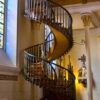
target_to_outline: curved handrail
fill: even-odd
[[[52,69],[55,73],[55,80],[57,76],[55,70],[52,66],[50,62],[47,61],[42,58],[35,56],[31,54],[26,51],[24,51],[24,54],[31,58],[31,59],[36,58],[40,60],[46,61],[44,62],[46,62],[50,65]],[[41,61],[41,62],[42,62],[43,61]]]
[[[64,54],[69,51],[72,47],[73,43],[72,32],[72,18],[69,12],[63,7],[61,5],[50,0],[26,0],[26,4],[27,4],[25,7],[25,12],[26,16],[32,20],[39,21],[44,23],[47,24],[53,28],[55,28],[55,29],[60,31],[62,35],[63,34],[66,38],[66,40],[70,41],[69,42],[69,43],[66,48],[63,52],[62,54]],[[57,40],[55,37],[55,41]],[[59,56],[61,56],[60,54]]]
[[[34,79],[35,75],[34,78],[32,75],[31,77],[31,72],[29,72],[30,67],[33,63],[34,64],[34,60],[37,60],[35,63],[42,62],[46,64],[48,64],[51,66],[46,65],[46,67],[48,67],[45,71],[44,69],[44,72],[43,77],[45,75],[44,79],[45,82],[45,78],[46,76],[46,82],[48,81],[49,83],[50,81],[50,79],[53,83],[54,84],[48,83],[47,82],[47,86],[46,83],[45,84],[46,87],[44,88],[48,88],[52,90],[52,86],[54,88],[53,91],[56,91],[55,88],[56,90],[57,88],[57,92],[60,88],[64,86],[64,88],[69,89],[73,86],[75,80],[75,76],[72,71],[63,67],[62,66],[55,63],[49,61],[44,58],[38,57],[37,55],[33,54],[31,54],[33,53],[29,51],[30,48],[24,51],[25,57],[24,57],[26,60],[26,65],[24,64],[26,67],[24,68],[26,71],[27,72],[22,74],[27,78],[25,79],[33,83],[34,83],[33,77]],[[68,79],[64,78],[64,77],[60,72],[57,76],[57,73],[60,71],[56,72],[56,69],[53,68],[53,66],[57,66],[55,67],[62,71],[69,74],[71,79]],[[49,73],[48,72],[47,70],[49,69],[49,68],[53,71]],[[43,82],[37,85],[43,86],[40,84],[43,84]],[[60,78],[59,75],[63,76]],[[42,76],[40,77],[43,78]],[[45,67],[43,68],[45,69]]]
[[[36,56],[31,54],[26,51],[23,52],[31,57],[35,57],[44,61],[45,62],[49,63],[50,64],[56,65],[58,67],[67,71],[75,78],[75,76],[70,70],[63,67],[59,65],[54,63],[42,58]]]
[[[45,40],[46,43],[47,40],[53,32],[50,32],[47,36]]]
[[[60,7],[64,10],[65,10],[68,15],[69,15],[71,23],[70,22],[69,28],[72,28],[72,17],[68,11],[63,7],[59,4],[53,1],[49,0],[46,0],[50,2],[51,2],[56,5]]]
[[[63,7],[59,4],[54,2],[55,1],[47,0],[26,0],[25,3],[26,3],[25,6],[25,16],[32,20],[36,20],[41,21],[45,23],[54,27],[54,26],[58,26],[56,28],[59,26],[61,28],[67,28],[67,32],[70,34],[72,34],[72,18],[69,12]],[[65,27],[65,16],[69,18],[68,19],[67,27]],[[60,18],[60,25],[61,24],[63,24],[63,26],[56,25],[57,22],[57,24],[59,23],[58,18],[59,16]],[[55,17],[55,13],[57,18],[56,17],[56,21],[54,18],[52,22],[52,17],[54,17]],[[60,12],[60,16],[58,15]],[[51,20],[50,22],[47,20]],[[55,24],[55,25],[52,24],[56,23]],[[62,15],[61,14],[62,12]],[[53,16],[52,15],[53,13]],[[62,22],[61,20],[62,19]],[[61,17],[62,16],[62,18]]]

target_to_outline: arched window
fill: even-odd
[[[5,0],[0,0],[0,48],[3,48],[4,40],[4,10],[5,6],[4,8],[5,4]]]

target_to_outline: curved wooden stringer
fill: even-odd
[[[61,63],[54,63],[53,61],[55,60],[59,62],[61,62],[61,58],[71,49],[73,44],[72,29],[72,18],[68,11],[60,5],[52,1],[48,0],[25,0],[25,17],[29,19],[31,20],[29,21],[37,21],[48,25],[51,29],[50,35],[53,35],[53,39],[48,41],[48,39],[46,39],[44,43],[38,44],[28,48],[24,50],[24,67],[23,74],[26,80],[30,81],[32,83],[44,88],[45,90],[54,95],[58,95],[57,94],[61,96],[66,97],[66,99],[61,99],[59,96],[55,98],[58,100],[67,100],[67,98],[72,98],[69,100],[76,100],[75,97],[75,77],[73,73],[72,66],[70,65],[66,70],[65,66],[62,66]],[[43,97],[45,98],[42,100],[46,100],[45,99],[49,100],[48,97]],[[56,100],[53,98],[49,99],[52,100]],[[47,46],[51,44],[53,45],[51,46]],[[47,93],[46,96],[48,95]]]
[[[51,61],[56,59],[65,54],[65,53],[68,49],[69,44],[70,44],[68,40],[62,33],[57,30],[53,28],[50,29],[52,30],[55,37],[55,42],[56,42],[51,51],[48,55],[48,60]]]

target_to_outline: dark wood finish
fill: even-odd
[[[93,2],[100,1],[100,0],[51,0],[62,5],[69,5],[81,3],[88,2]]]

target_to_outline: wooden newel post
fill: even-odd
[[[86,47],[87,57],[88,64],[87,67],[87,88],[88,96],[88,100],[93,100],[93,93],[92,86],[93,88],[92,83],[92,71],[91,66],[92,68],[91,61],[91,57],[90,44],[90,36],[91,38],[90,30],[90,26],[91,18],[90,13],[84,13],[83,15],[82,13],[82,18],[85,28],[85,36],[86,44],[85,42]]]

